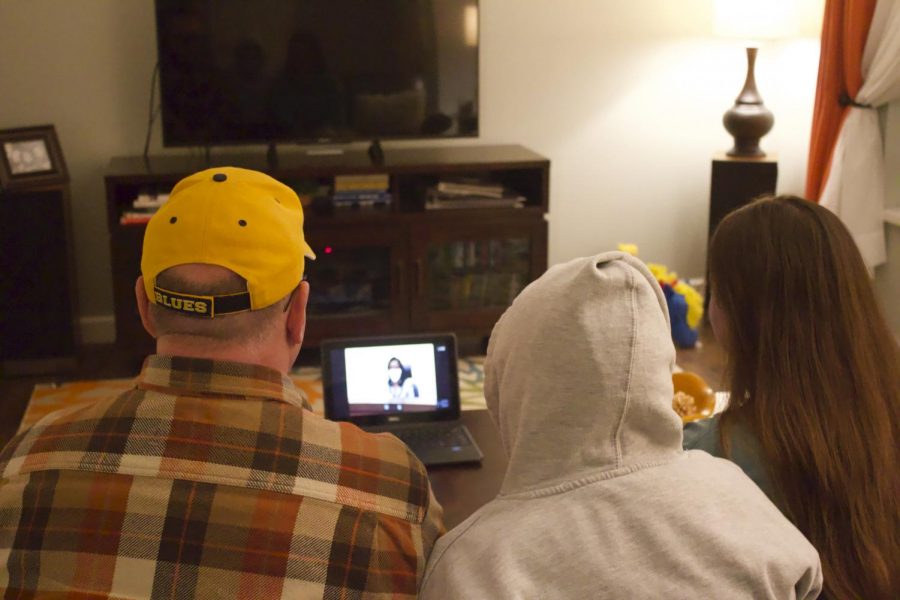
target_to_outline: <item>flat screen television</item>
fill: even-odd
[[[478,0],[155,0],[163,135],[165,146],[202,146],[283,142],[308,143],[407,138],[477,137],[478,131]]]

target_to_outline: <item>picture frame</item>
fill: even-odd
[[[14,129],[0,130],[0,191],[29,189],[35,187],[67,183],[70,179],[58,140],[54,125],[43,125]]]

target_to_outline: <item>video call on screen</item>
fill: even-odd
[[[450,408],[451,389],[452,383],[450,373],[452,366],[451,350],[447,345],[438,343],[412,343],[391,345],[331,349],[333,409],[335,418],[342,419],[351,417],[412,412],[432,412]]]

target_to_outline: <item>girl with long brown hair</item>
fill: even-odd
[[[828,210],[795,196],[763,198],[730,214],[720,224],[711,240],[709,253],[710,319],[715,334],[728,356],[727,378],[731,393],[729,406],[719,417],[685,428],[685,448],[698,448],[732,459],[750,475],[819,551],[824,573],[824,594],[831,598],[900,598],[900,458],[898,450],[900,415],[900,350],[883,317],[855,242],[840,220]]]

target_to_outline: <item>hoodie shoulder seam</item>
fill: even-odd
[[[620,417],[615,429],[614,438],[614,444],[616,456],[616,468],[620,468],[622,460],[621,437],[622,428],[630,402],[631,387],[633,375],[634,363],[636,352],[636,345],[638,321],[635,315],[635,300],[636,288],[634,280],[634,270],[628,267],[627,271],[630,290],[630,313],[632,320],[632,327],[630,345],[630,353],[628,370],[626,382],[625,396]]]

